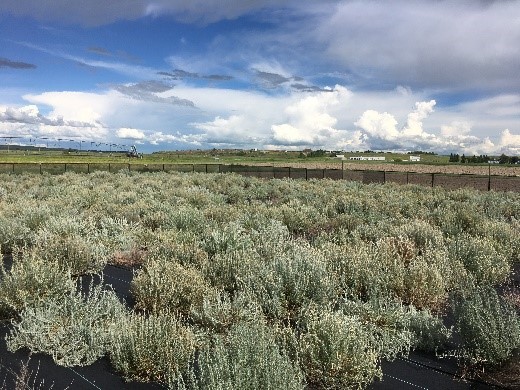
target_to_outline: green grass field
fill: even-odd
[[[159,152],[148,154],[143,154],[141,159],[127,157],[125,153],[119,152],[87,152],[52,150],[31,151],[15,150],[0,150],[0,163],[95,163],[140,163],[144,164],[155,163],[194,163],[207,164],[211,163],[232,164],[267,163],[279,163],[310,162],[314,163],[325,162],[338,162],[342,161],[327,154],[323,156],[306,156],[297,151],[286,152],[279,151],[206,150]],[[387,153],[343,153],[346,159],[353,156],[385,156],[385,162],[401,162],[409,159],[409,154]],[[422,164],[448,164],[448,156],[443,156],[424,154],[420,156]],[[374,161],[374,163],[382,163],[382,161]]]

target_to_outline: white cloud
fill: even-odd
[[[255,136],[255,132],[251,130],[249,121],[243,116],[233,115],[227,118],[222,118],[218,116],[212,121],[200,123],[193,123],[194,127],[204,132],[199,138],[202,141],[213,144],[224,144],[241,146],[245,144],[252,145],[262,140]]]
[[[415,110],[408,115],[407,122],[402,132],[404,136],[409,137],[426,137],[431,136],[423,131],[423,126],[422,121],[428,117],[434,110],[433,108],[436,104],[436,100],[431,100],[428,102],[417,102],[415,105]]]
[[[144,132],[140,130],[132,128],[121,128],[117,130],[116,135],[120,138],[124,139],[137,140],[142,140],[146,137],[145,136]]]
[[[471,125],[469,122],[461,121],[454,121],[449,125],[445,125],[441,126],[441,135],[444,137],[454,137],[465,136],[469,134],[471,130]]]
[[[520,134],[513,134],[508,130],[510,129],[506,129],[501,133],[500,144],[501,149],[505,152],[509,152],[511,154],[520,154]]]
[[[399,132],[396,127],[397,123],[398,123],[394,116],[386,112],[380,113],[374,110],[366,110],[354,124],[362,129],[370,136],[387,140],[394,140],[398,138]]]
[[[337,85],[332,92],[321,92],[312,94],[304,97],[292,104],[286,107],[285,113],[289,122],[271,126],[272,131],[273,141],[281,145],[297,144],[304,145],[329,146],[338,146],[337,142],[344,142],[344,137],[347,133],[334,128],[339,120],[328,112],[331,107],[340,105],[345,106],[352,94],[349,90],[344,87]]]
[[[288,149],[316,148],[353,150],[372,149],[430,150],[443,153],[458,152],[469,154],[519,153],[520,143],[517,127],[504,126],[497,118],[484,115],[477,117],[479,125],[497,133],[495,138],[476,133],[474,123],[467,120],[478,107],[510,107],[515,99],[497,97],[460,105],[449,110],[441,108],[434,112],[435,102],[411,91],[404,94],[399,90],[383,92],[352,92],[343,86],[335,86],[331,92],[313,92],[299,93],[288,91],[282,95],[273,95],[252,91],[245,91],[217,88],[198,88],[182,85],[157,93],[158,101],[137,100],[112,90],[95,93],[67,91],[23,95],[28,104],[24,106],[0,106],[0,136],[42,136],[56,138],[71,138],[104,142],[119,142],[123,139],[131,139],[143,143],[143,148],[168,149],[173,144],[175,148],[250,147]],[[193,101],[197,108],[159,103],[170,95]],[[48,114],[42,115],[43,107]]]

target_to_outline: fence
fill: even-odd
[[[285,178],[309,180],[314,179],[326,179],[358,181],[367,184],[375,183],[382,184],[386,183],[413,184],[434,187],[440,186],[448,189],[471,188],[486,191],[513,191],[520,192],[520,177],[516,176],[483,175],[404,172],[365,170],[354,170],[260,166],[212,164],[157,164],[103,163],[0,163],[0,173],[21,174],[21,173],[60,174],[67,172],[90,173],[97,171],[117,172],[122,170],[134,172],[189,172],[212,173],[236,173],[245,176],[264,178]]]

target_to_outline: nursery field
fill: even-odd
[[[267,180],[230,174],[162,172],[151,173],[98,171],[87,173],[0,175],[0,243],[3,256],[0,274],[0,388],[66,388],[277,389],[421,389],[450,388],[457,389],[520,388],[520,278],[520,193],[461,190],[392,184],[380,185],[340,180]]]

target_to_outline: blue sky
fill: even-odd
[[[143,151],[210,148],[249,148],[299,150],[305,148],[343,150],[422,150],[449,153],[519,155],[520,144],[520,1],[448,1],[258,0],[229,1],[221,0],[134,1],[3,0],[0,4],[0,142],[39,143],[43,137],[62,147],[75,143],[135,145]]]

